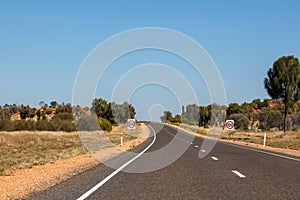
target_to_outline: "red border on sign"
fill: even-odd
[[[230,130],[234,129],[234,121],[233,120],[229,120],[227,121],[225,127],[226,125],[226,129]],[[228,124],[232,124],[232,127],[228,127]]]
[[[135,120],[128,120],[127,125],[127,127],[131,129],[135,127]],[[132,126],[129,125],[133,124],[132,125]]]

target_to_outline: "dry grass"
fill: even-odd
[[[266,132],[267,136],[266,143],[267,146],[289,149],[300,150],[300,132],[288,132],[284,133],[281,131],[277,131],[279,132]],[[264,132],[233,132],[232,136],[232,140],[235,140],[247,142],[258,144],[263,144],[264,134]],[[230,139],[228,132],[224,131],[221,135],[221,139]]]
[[[15,169],[30,168],[36,165],[41,165],[50,162],[54,162],[57,160],[71,157],[86,153],[85,149],[82,145],[77,134],[73,134],[75,133],[57,135],[50,132],[46,133],[31,132],[22,132],[12,133],[4,132],[0,134],[0,158],[1,162],[0,169],[0,173],[5,176],[4,171],[6,169]]]
[[[138,128],[132,131],[127,130],[126,125],[121,125],[117,127],[113,127],[112,131],[108,133],[98,132],[75,133],[55,132],[46,132],[48,131],[38,132],[23,131],[15,132],[0,132],[0,175],[6,175],[4,170],[9,169],[17,169],[30,168],[36,165],[42,165],[46,163],[50,163],[62,159],[68,158],[87,153],[86,149],[87,145],[83,146],[82,141],[86,140],[91,141],[95,141],[97,144],[97,150],[100,148],[104,148],[108,146],[116,145],[120,145],[120,133],[123,132],[123,140],[124,142],[136,139],[135,135],[141,133],[141,130]]]
[[[289,132],[283,133],[283,131],[280,131],[276,132],[266,132],[267,134],[266,146],[281,148],[288,149],[300,150],[300,132],[293,131]],[[231,132],[232,134],[231,138],[227,131],[222,131],[220,138],[223,139],[229,139],[237,141],[241,141],[258,144],[263,144],[264,132],[243,132],[235,131]],[[180,127],[185,129],[188,130],[192,131],[201,135],[205,135],[210,131],[207,129],[205,129],[201,127],[184,124],[180,124]]]

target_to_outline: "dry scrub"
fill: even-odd
[[[300,150],[300,132],[294,131],[283,133],[283,131],[278,131],[276,132],[267,132],[266,131],[267,135],[266,145],[272,147],[288,149]],[[240,141],[258,144],[263,144],[264,132],[242,131],[243,132],[235,131],[230,132],[232,133],[231,137],[231,139],[228,131],[223,130],[221,134],[220,139],[224,139],[226,140],[230,139],[236,141]],[[187,130],[195,132],[201,135],[205,135],[208,133],[208,129],[204,129],[203,127],[194,126],[185,124],[180,124],[180,127]]]
[[[36,165],[42,165],[49,162],[54,162],[57,160],[71,157],[86,153],[85,149],[82,145],[80,139],[76,133],[63,133],[41,132],[43,133],[22,131],[20,132],[4,132],[0,133],[0,161],[1,159],[0,171],[1,175],[5,175],[4,172],[5,169],[15,169],[30,168]]]
[[[37,165],[42,165],[46,163],[52,163],[58,160],[72,157],[87,153],[87,151],[81,142],[86,138],[81,135],[81,139],[77,133],[53,132],[44,131],[40,132],[20,131],[18,132],[0,132],[0,175],[7,175],[5,172],[6,169],[17,169],[30,168]],[[100,144],[100,148],[108,147],[104,144],[115,145],[120,145],[120,133],[123,132],[123,143],[136,139],[135,135],[141,135],[141,129],[138,128],[130,133],[130,134],[125,125],[121,125],[117,127],[114,127],[111,132],[102,133],[102,141],[107,141]],[[99,141],[98,133],[88,132],[85,137],[92,135]],[[130,147],[133,147],[137,145],[133,141]]]

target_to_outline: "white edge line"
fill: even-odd
[[[300,162],[300,159],[295,158],[291,157],[278,154],[265,151],[253,148],[246,147],[233,144],[220,141],[219,142],[227,145],[236,147],[249,150],[255,151],[257,152],[266,154],[279,157],[292,160]]]
[[[241,178],[246,178],[246,176],[235,170],[232,170],[232,172]]]
[[[149,126],[152,130],[154,135],[154,138],[150,145],[148,146],[141,152],[140,153],[117,169],[112,173],[96,185],[84,194],[77,199],[78,200],[83,200],[85,199],[98,189],[108,181],[122,170],[127,166],[132,163],[132,162],[138,158],[150,148],[154,143],[156,139],[156,134],[154,129],[149,125]]]

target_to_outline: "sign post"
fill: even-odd
[[[266,144],[266,133],[264,133],[264,138],[263,145],[265,148]]]
[[[231,140],[232,136],[232,135],[230,131],[234,130],[234,120],[226,120],[226,124],[225,125],[227,131],[228,129],[228,133]]]
[[[121,131],[120,137],[121,135],[120,140],[120,145],[122,148],[123,144],[123,133]]]

